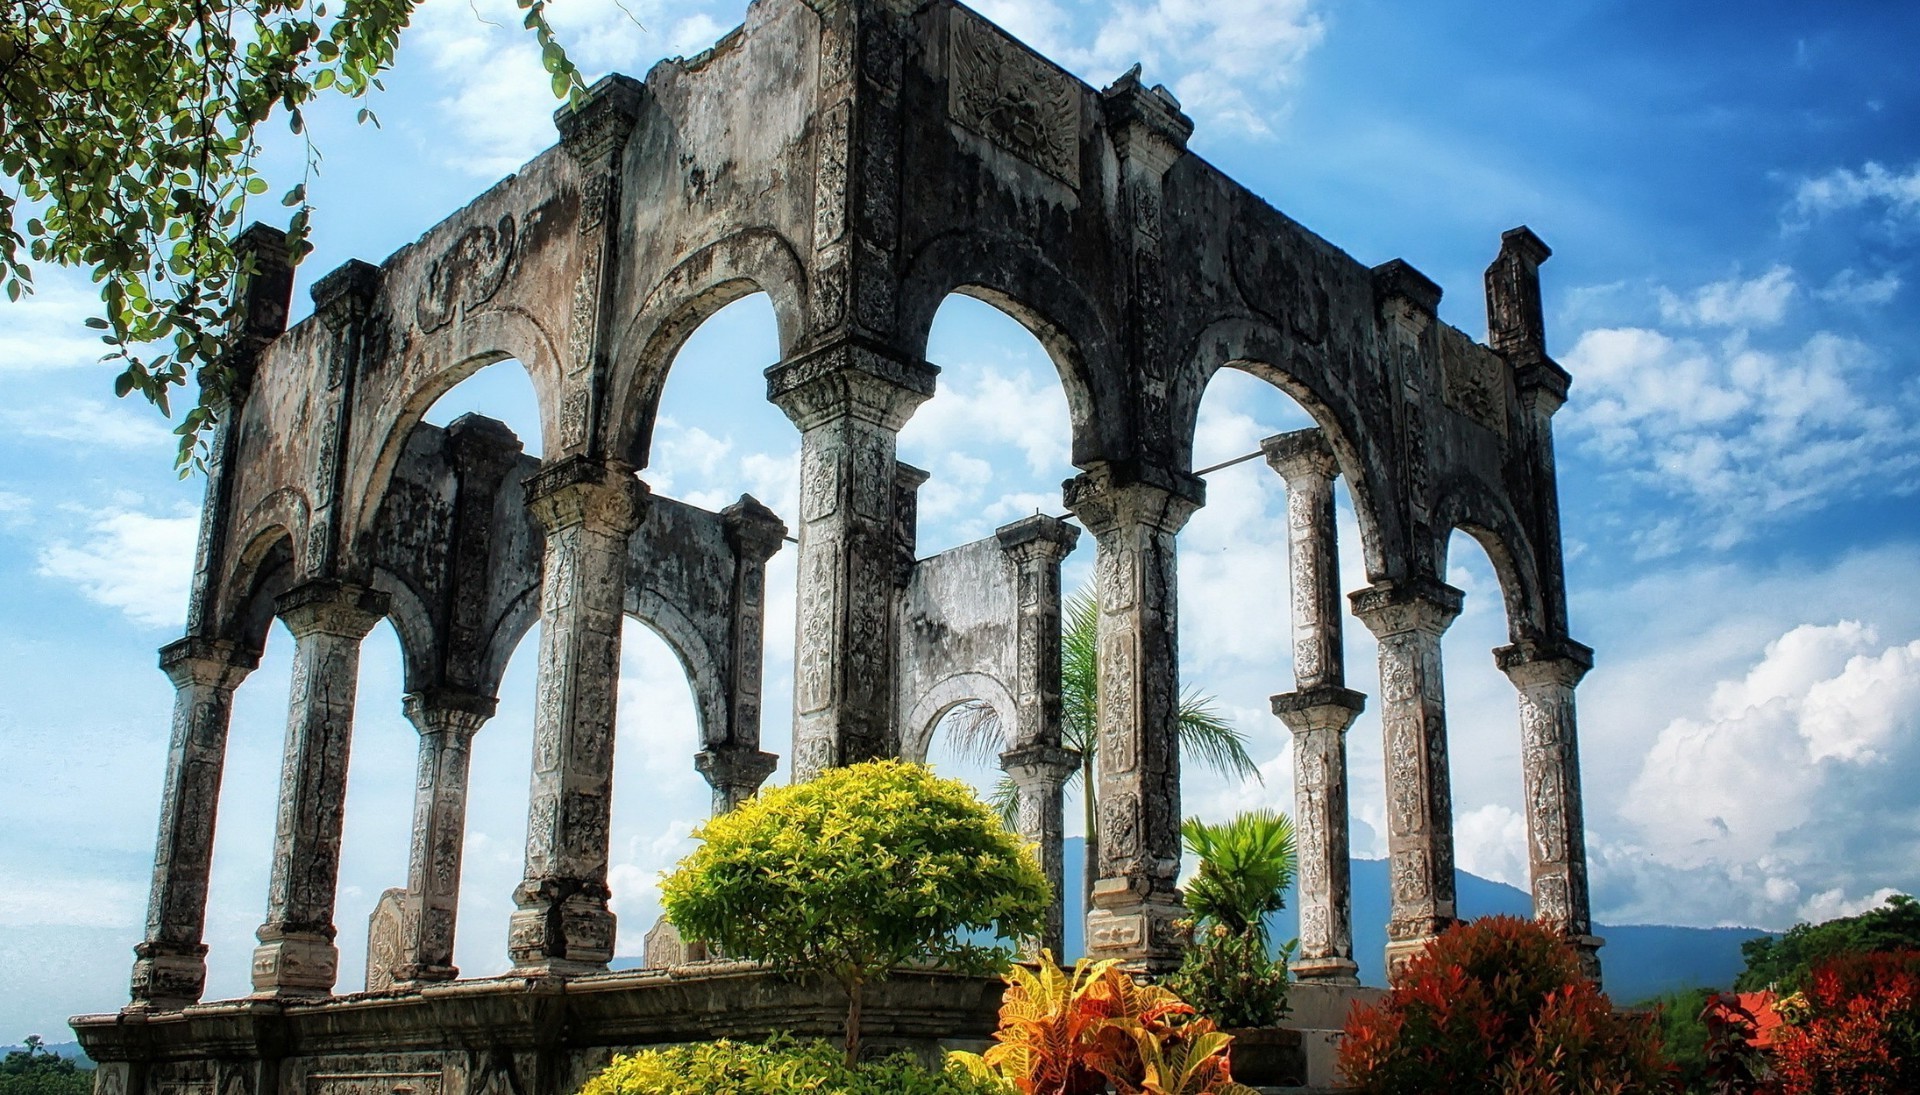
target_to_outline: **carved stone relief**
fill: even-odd
[[[991,26],[957,10],[950,15],[948,44],[949,114],[953,120],[991,140],[1071,186],[1079,186],[1080,92],[1074,79],[1034,55]]]

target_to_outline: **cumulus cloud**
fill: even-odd
[[[1816,215],[1868,207],[1883,208],[1889,220],[1920,218],[1920,164],[1916,164],[1903,172],[1869,160],[1860,169],[1836,168],[1822,175],[1802,180],[1794,192],[1794,206],[1801,215]]]
[[[150,627],[177,626],[184,618],[196,544],[198,515],[163,517],[127,510],[111,510],[92,518],[87,538],[79,543],[57,540],[39,552],[39,575],[71,583],[89,600],[120,610],[133,622]]]
[[[0,412],[0,424],[16,436],[99,448],[132,449],[163,446],[171,449],[174,439],[156,410],[142,403],[112,405],[99,400],[69,399],[43,403],[32,409],[17,407]]]
[[[1890,269],[1877,277],[1866,278],[1850,267],[1840,271],[1822,288],[1814,292],[1815,297],[1826,301],[1859,306],[1877,306],[1889,303],[1897,294],[1903,283],[1898,273]]]
[[[1690,326],[1729,327],[1765,327],[1780,324],[1798,287],[1792,268],[1777,264],[1760,276],[1745,280],[1734,278],[1705,285],[1684,296],[1665,288],[1659,290],[1661,315],[1667,322]]]

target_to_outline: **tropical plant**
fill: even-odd
[[[1219,825],[1189,817],[1181,827],[1186,850],[1199,859],[1196,873],[1183,889],[1183,900],[1192,918],[1185,922],[1190,934],[1189,947],[1169,985],[1208,1017],[1227,1027],[1260,1027],[1274,1025],[1287,1011],[1287,960],[1294,944],[1289,941],[1277,962],[1270,949],[1265,917],[1283,908],[1296,868],[1292,821],[1283,812],[1260,810],[1244,812]]]
[[[1007,1095],[1008,1087],[994,1078],[978,1076],[960,1067],[934,1072],[901,1054],[849,1067],[836,1047],[822,1041],[802,1042],[779,1036],[761,1045],[722,1040],[619,1055],[583,1087],[579,1095],[765,1095],[793,1092],[814,1092],[823,1095]]]
[[[1772,1057],[1779,1095],[1885,1095],[1920,1091],[1920,949],[1836,956],[1815,964],[1799,1007],[1777,1007],[1789,1024],[1775,1040]]]
[[[1008,1082],[1022,1095],[1094,1095],[1112,1088],[1121,1095],[1255,1095],[1252,1089],[1232,1081],[1229,1064],[1231,1039],[1167,988],[1135,981],[1112,961],[1080,960],[1070,975],[1056,966],[1050,953],[1044,953],[1034,971],[1016,965],[1008,974],[996,1044],[983,1055],[949,1054],[950,1066]]]
[[[1051,895],[1032,852],[1001,824],[962,781],[939,778],[923,765],[894,761],[873,761],[828,771],[811,781],[765,791],[694,832],[701,844],[662,882],[662,900],[667,916],[685,937],[715,944],[727,955],[767,963],[779,971],[822,974],[836,981],[848,997],[846,1060],[857,1062],[864,986],[911,958],[971,972],[999,972],[1012,957],[1010,947],[976,942],[983,934],[1011,940],[1039,933]]]
[[[94,1085],[92,1072],[80,1068],[75,1061],[46,1050],[42,1038],[37,1035],[28,1035],[24,1041],[24,1048],[10,1051],[0,1061],[0,1095],[88,1095]]]
[[[1419,1095],[1439,1091],[1473,1095],[1517,1095],[1544,1091],[1644,1093],[1673,1091],[1672,1066],[1664,1060],[1651,1017],[1617,1014],[1606,996],[1581,975],[1578,957],[1566,941],[1533,922],[1503,915],[1451,927],[1410,962],[1387,997],[1374,1007],[1355,1006],[1339,1050],[1339,1069],[1347,1086],[1369,1095]]]
[[[1194,927],[1179,969],[1168,979],[1168,986],[1193,1005],[1198,1012],[1225,1028],[1269,1027],[1275,1025],[1289,1011],[1287,962],[1295,945],[1290,940],[1275,957],[1264,940],[1250,933],[1236,934],[1217,924],[1209,927]]]
[[[1083,894],[1084,907],[1091,907],[1091,893],[1098,874],[1097,778],[1098,726],[1098,600],[1090,586],[1069,594],[1062,606],[1062,655],[1061,659],[1062,745],[1080,754],[1080,767],[1067,781],[1068,790],[1078,787],[1083,805],[1086,837]],[[1213,699],[1190,687],[1182,693],[1176,724],[1181,749],[1224,776],[1260,779],[1259,771],[1247,750],[1248,738],[1219,712]],[[991,705],[975,700],[961,704],[950,713],[945,724],[956,752],[992,764],[1005,746],[1004,729]],[[1016,797],[1011,779],[1002,778],[989,798],[1009,826],[1013,824]]]
[[[1745,992],[1776,988],[1785,993],[1804,988],[1812,966],[1821,960],[1845,954],[1920,948],[1920,902],[1908,895],[1894,894],[1881,906],[1856,916],[1839,918],[1816,925],[1798,924],[1779,936],[1761,936],[1741,944],[1746,966],[1735,982],[1735,990]]]
[[[10,301],[33,291],[31,262],[88,269],[99,286],[101,310],[86,323],[102,333],[107,359],[121,370],[113,386],[119,396],[137,392],[167,414],[171,391],[197,376],[201,399],[178,426],[181,464],[191,461],[230,381],[224,356],[232,316],[227,305],[241,268],[231,239],[270,184],[259,170],[263,126],[278,115],[305,146],[308,176],[319,160],[306,128],[306,111],[329,91],[363,103],[393,63],[400,37],[422,0],[8,0],[0,15],[0,177],[13,185],[0,187],[0,283]],[[545,0],[515,0],[539,42],[557,97],[581,89],[577,72],[549,31]],[[288,239],[295,262],[312,250],[306,239],[310,212],[304,179],[284,191],[279,204],[293,208]],[[362,124],[376,120],[363,105],[357,115]]]

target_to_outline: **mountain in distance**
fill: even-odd
[[[1657,925],[1596,925],[1595,933],[1606,941],[1601,953],[1605,989],[1616,1003],[1632,1004],[1665,992],[1704,986],[1728,988],[1744,967],[1740,944],[1767,932],[1744,928],[1699,928]],[[1386,860],[1356,859],[1352,862],[1354,946],[1362,984],[1383,985],[1389,886]],[[1461,915],[1470,918],[1502,914],[1531,917],[1531,896],[1520,889],[1456,870],[1457,899]],[[1083,907],[1081,881],[1086,856],[1083,838],[1065,840],[1066,916],[1065,949],[1069,957],[1084,953]],[[1268,917],[1269,935],[1278,942],[1298,935],[1298,913],[1289,894],[1290,907]]]

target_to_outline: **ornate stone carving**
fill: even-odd
[[[503,214],[497,222],[471,225],[429,266],[416,303],[416,321],[422,333],[430,333],[448,325],[458,316],[487,302],[501,288],[511,264],[515,247],[515,220],[511,214]]]
[[[1030,52],[972,14],[957,9],[949,14],[948,59],[949,117],[1070,185],[1079,186],[1080,91],[1073,78]]]
[[[1500,357],[1455,332],[1447,331],[1440,343],[1445,402],[1470,420],[1503,438],[1508,435],[1504,376],[1507,366]]]

